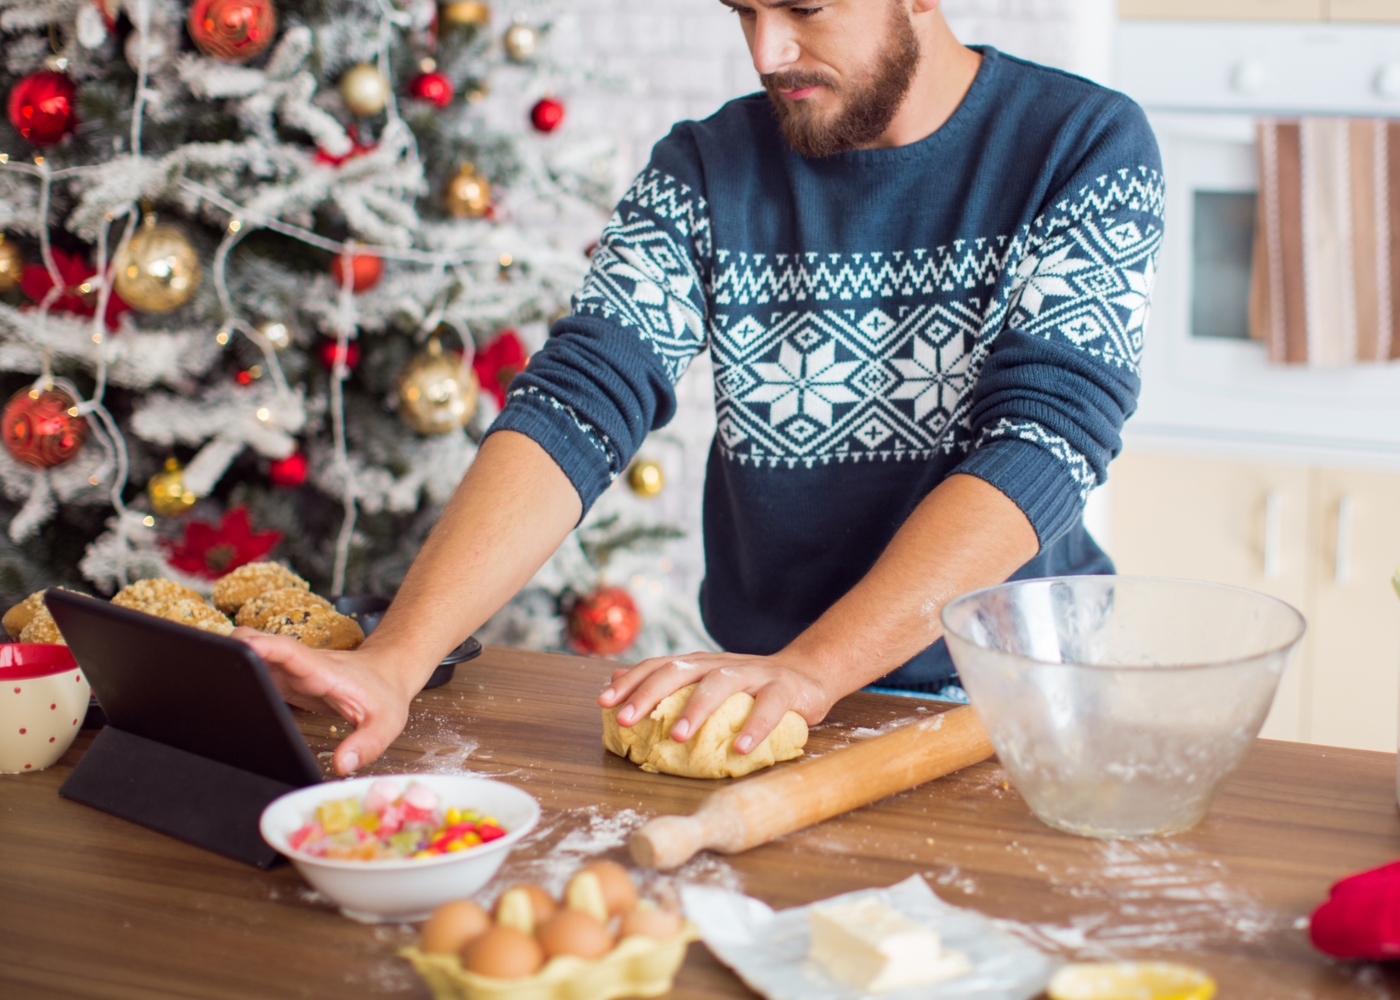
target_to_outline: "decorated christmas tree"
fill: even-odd
[[[579,285],[614,187],[608,143],[569,134],[564,94],[606,80],[550,57],[551,5],[385,0],[0,0],[0,89],[8,98],[0,134],[0,399],[5,400],[0,455],[0,594],[11,599],[56,584],[107,594],[139,577],[168,577],[205,592],[221,573],[258,558],[285,560],[324,593],[392,593],[504,401],[505,388]],[[626,594],[597,588],[629,580],[626,557],[652,559],[674,530],[647,517],[645,497],[660,487],[659,467],[643,462],[596,509],[579,533],[487,630],[495,638],[546,648],[561,646],[569,618],[576,648],[614,655],[635,644],[639,612]],[[640,651],[701,644],[688,596],[644,593]]]

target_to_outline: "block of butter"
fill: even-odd
[[[944,950],[939,935],[877,899],[866,899],[813,906],[809,911],[811,938],[809,958],[826,968],[831,975],[863,992],[880,992],[946,981],[970,972],[970,964],[963,953]]]

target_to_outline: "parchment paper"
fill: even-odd
[[[873,897],[940,934],[945,948],[965,953],[974,968],[968,975],[943,983],[878,994],[864,994],[828,975],[824,968],[806,959],[811,941],[806,906],[776,912],[758,900],[734,892],[688,885],[681,890],[686,916],[698,926],[704,943],[750,987],[771,1000],[858,1000],[863,997],[876,997],[880,1000],[947,1000],[974,996],[982,1000],[1030,1000],[1042,991],[1057,963],[1033,947],[999,930],[990,919],[975,911],[952,906],[939,899],[921,877],[915,876],[888,888],[864,890],[833,898],[845,901]]]

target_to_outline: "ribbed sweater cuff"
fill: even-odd
[[[613,478],[603,445],[561,404],[540,394],[511,395],[507,405],[488,429],[487,436],[501,430],[511,430],[525,435],[541,446],[559,466],[578,492],[582,505],[581,521],[596,500],[611,484]]]
[[[954,471],[982,479],[998,489],[1019,507],[1034,527],[1043,551],[1082,517],[1083,504],[1079,488],[1062,460],[1036,445],[1012,437],[984,443],[969,455]]]

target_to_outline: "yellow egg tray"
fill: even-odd
[[[432,991],[436,1000],[612,1000],[623,997],[658,997],[670,991],[677,972],[685,957],[688,944],[699,938],[698,929],[688,921],[679,935],[659,940],[638,936],[627,937],[605,956],[594,961],[563,955],[551,959],[537,975],[519,979],[503,979],[479,975],[463,969],[455,955],[426,954],[413,947],[403,949],[399,954],[411,962]]]

